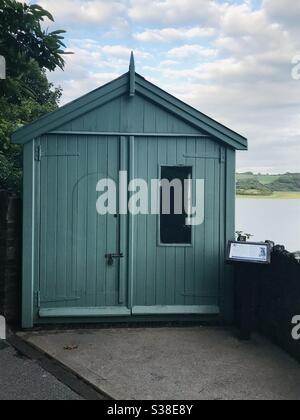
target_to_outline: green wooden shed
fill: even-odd
[[[160,89],[135,72],[134,58],[132,54],[129,72],[117,79],[27,126],[20,129],[13,135],[13,142],[24,145],[24,247],[23,255],[22,322],[24,329],[40,324],[51,323],[176,320],[200,320],[204,317],[216,316],[230,323],[233,312],[233,281],[231,268],[225,264],[226,241],[234,239],[235,227],[235,164],[236,150],[247,150],[246,139]],[[121,213],[100,215],[96,210],[98,180],[107,178],[119,183],[120,171],[128,173],[129,181],[138,178],[150,183],[154,179],[190,179],[193,191],[196,178],[204,181],[203,203],[204,219],[202,224],[191,226],[179,215]]]

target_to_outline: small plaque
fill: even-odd
[[[228,245],[227,256],[227,260],[231,262],[242,262],[246,263],[267,264],[271,264],[271,248],[270,244],[266,243],[242,242],[235,242],[231,241]]]

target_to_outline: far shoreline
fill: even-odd
[[[281,199],[300,200],[300,192],[275,192],[271,195],[245,195],[240,195],[238,194],[236,195],[237,199],[259,199],[263,200],[269,199],[273,200],[277,199]]]

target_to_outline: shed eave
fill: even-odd
[[[127,73],[105,85],[69,103],[50,113],[43,116],[30,124],[20,128],[13,133],[12,138],[12,142],[18,144],[25,144],[29,142],[33,139],[52,131],[64,124],[77,118],[93,109],[101,106],[107,102],[127,92],[129,80],[129,74]]]

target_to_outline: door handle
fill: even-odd
[[[119,253],[117,254],[106,254],[105,257],[107,259],[107,263],[110,267],[111,266],[114,264],[114,259],[119,259],[124,258],[124,254],[123,253]]]

